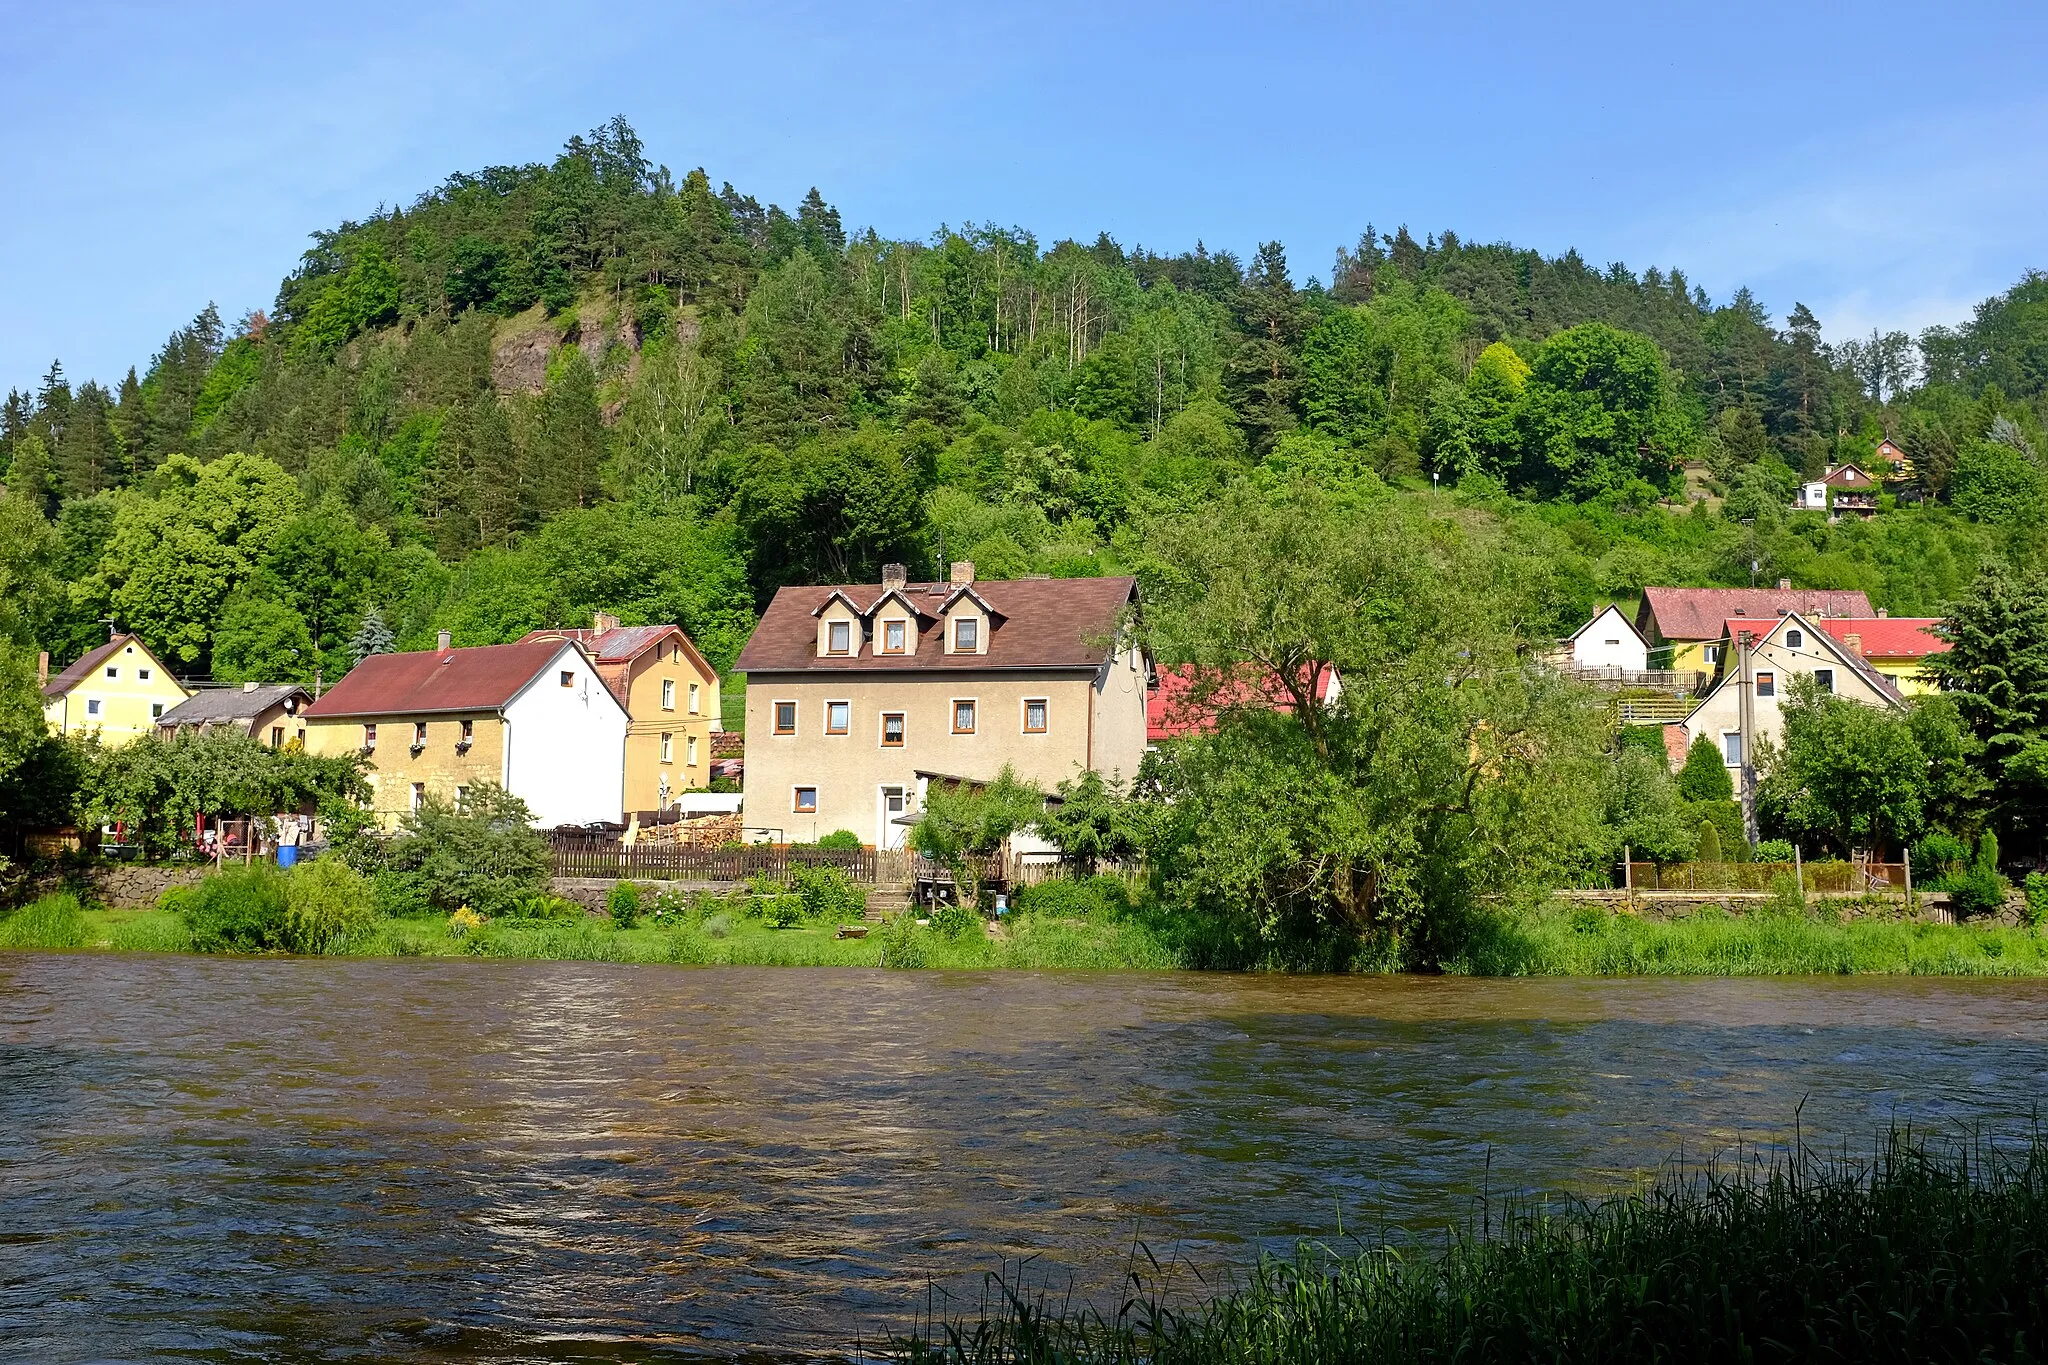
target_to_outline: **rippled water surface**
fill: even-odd
[[[1802,1100],[1804,1130],[1864,1147],[1884,1124],[2026,1126],[2048,1077],[2048,984],[1926,980],[1482,981],[697,969],[538,962],[227,960],[163,956],[0,954],[0,1355],[8,1358],[552,1360],[835,1351],[907,1319],[933,1282],[973,1294],[978,1272],[1027,1254],[1087,1287],[1114,1286],[1135,1237],[1204,1265],[1244,1263],[1260,1243],[1381,1221],[1425,1229],[1462,1216],[1482,1187],[1604,1190],[1672,1153],[1786,1138]]]

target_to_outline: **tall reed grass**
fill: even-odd
[[[1228,1361],[1241,1365],[1574,1362],[2020,1361],[2038,1359],[2048,1330],[2048,1147],[2039,1136],[2016,1152],[1974,1139],[1935,1147],[1893,1131],[1868,1159],[1824,1158],[1804,1149],[1771,1163],[1672,1172],[1647,1190],[1603,1201],[1508,1205],[1428,1246],[1374,1246],[1346,1251],[1306,1243],[1290,1258],[1263,1259],[1238,1286],[1205,1301],[1176,1302],[1156,1291],[1157,1265],[1133,1277],[1130,1297],[1107,1314],[1076,1307],[1015,1277],[992,1276],[985,1309],[969,1319],[927,1320],[886,1346],[883,1358],[926,1365],[1174,1365]]]
[[[0,919],[0,948],[65,950],[85,947],[91,940],[91,932],[82,907],[76,896],[69,892],[56,892],[43,896]]]

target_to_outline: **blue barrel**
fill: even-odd
[[[279,846],[276,852],[277,865],[281,868],[288,868],[294,866],[298,859],[298,847],[291,845]]]

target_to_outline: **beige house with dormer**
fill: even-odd
[[[1089,770],[1127,781],[1134,777],[1145,750],[1150,661],[1125,630],[1125,613],[1138,602],[1131,577],[976,582],[971,563],[959,563],[945,582],[910,584],[901,566],[887,566],[880,584],[783,588],[776,594],[736,664],[748,680],[744,821],[750,839],[804,843],[846,829],[873,847],[900,847],[929,780],[989,781],[1005,766],[1046,789]]]

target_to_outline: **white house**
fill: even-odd
[[[513,644],[455,649],[444,631],[437,650],[368,656],[305,712],[307,751],[318,754],[362,753],[369,764],[374,810],[390,824],[431,797],[460,805],[474,783],[493,782],[526,801],[538,826],[622,821],[627,713],[579,643],[558,638],[529,639]]]
[[[1564,642],[1569,649],[1571,666],[1581,669],[1620,669],[1632,672],[1642,672],[1648,669],[1648,644],[1617,606],[1608,605]]]

